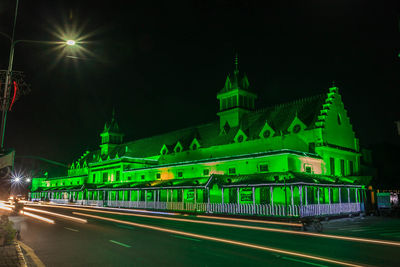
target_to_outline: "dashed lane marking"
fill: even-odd
[[[186,237],[177,235],[170,235],[177,238],[179,238],[189,240],[199,242],[201,242],[201,240],[193,238]]]
[[[66,227],[64,227],[65,229],[76,232],[79,232],[79,230]]]
[[[310,265],[321,267],[326,267],[328,266],[316,263],[311,262],[298,259],[287,257],[284,256],[280,258],[291,261],[298,262]]]
[[[109,240],[110,242],[124,247],[130,248],[131,246],[114,240]]]

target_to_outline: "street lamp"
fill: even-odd
[[[73,40],[67,40],[66,43],[67,45],[72,46],[76,44],[77,43]]]
[[[9,87],[11,87],[11,78],[13,66],[14,54],[15,45],[20,42],[35,43],[56,44],[60,44],[60,42],[45,41],[27,40],[14,40],[16,22],[17,18],[18,10],[18,6],[19,0],[16,0],[16,5],[15,12],[13,29],[11,37],[6,34],[2,33],[1,34],[7,37],[10,41],[10,47],[9,62],[7,71],[5,76],[5,85],[2,104],[0,103],[2,110],[2,116],[0,132],[0,136],[1,140],[0,145],[0,151],[4,151],[4,141],[6,122],[8,107],[8,101]],[[65,42],[66,45],[72,46],[76,45],[76,41],[70,39]]]

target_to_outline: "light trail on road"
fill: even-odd
[[[236,224],[215,222],[207,221],[201,221],[189,219],[167,217],[138,214],[118,212],[100,210],[96,209],[97,210],[83,208],[62,207],[65,208],[73,209],[85,211],[110,214],[127,216],[140,217],[165,220],[186,222],[211,225],[222,226],[237,228],[256,230],[274,232],[289,234],[308,236],[316,237],[333,239],[351,241],[365,243],[369,243],[383,245],[387,245],[396,246],[400,247],[400,242],[394,241],[390,241],[375,239],[362,238],[345,236],[314,233],[283,229],[254,226],[240,225]],[[47,205],[54,208],[59,206]]]
[[[304,226],[300,223],[293,223],[276,221],[260,220],[245,219],[239,218],[235,218],[211,216],[198,215],[195,217],[199,218],[214,219],[221,220],[240,221],[245,222],[258,223],[271,224],[289,226],[294,226],[300,227]]]
[[[85,219],[80,218],[76,217],[69,216],[57,213],[47,211],[43,210],[26,207],[24,207],[24,210],[34,211],[35,212],[44,213],[50,215],[51,215],[62,218],[69,220],[70,220],[81,223],[87,223],[87,220]]]
[[[46,218],[47,217],[44,217],[28,212],[22,210],[21,209],[20,214],[31,217],[32,218],[34,218],[48,223],[53,224],[55,223],[54,220]]]
[[[308,254],[279,249],[274,248],[260,245],[243,242],[220,238],[197,234],[165,228],[153,226],[126,221],[105,217],[77,212],[73,212],[73,214],[84,216],[91,218],[113,222],[144,228],[158,231],[181,235],[196,238],[218,242],[234,245],[262,250],[270,252],[278,253],[288,255],[319,261],[335,264],[346,266],[356,267],[365,266],[358,264],[349,262],[341,261],[323,257],[316,256]]]
[[[12,211],[12,208],[6,206],[0,205],[0,209],[8,211]]]

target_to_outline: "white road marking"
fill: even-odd
[[[74,229],[66,227],[64,227],[65,229],[76,232],[79,232],[79,230]]]
[[[118,245],[129,248],[132,246],[113,240],[108,240],[111,242]]]

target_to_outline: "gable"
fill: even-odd
[[[338,146],[357,150],[355,142],[355,134],[351,123],[340,94],[337,92],[337,88],[333,87],[327,97],[324,106],[323,110],[321,110],[320,121],[321,119],[320,125],[322,128],[323,135],[326,142],[330,144]]]

